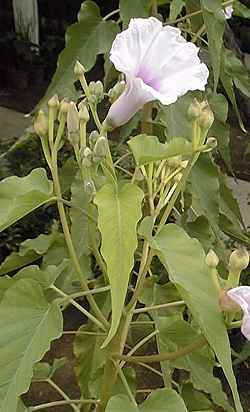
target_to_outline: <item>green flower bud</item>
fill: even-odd
[[[57,94],[55,94],[48,102],[48,104],[49,108],[53,108],[57,109],[59,106],[59,100]]]
[[[74,102],[72,100],[69,104],[68,108],[67,117],[67,129],[69,134],[78,132],[79,128],[79,114],[76,106]]]
[[[78,61],[76,61],[74,68],[74,72],[75,76],[79,78],[80,76],[84,75],[85,71],[84,66]]]
[[[212,125],[214,121],[214,117],[213,113],[210,108],[205,108],[200,115],[198,120],[199,124],[199,126],[203,129],[208,130]]]
[[[95,95],[98,103],[102,101],[104,97],[104,89],[103,85],[101,81],[97,81],[95,84]]]
[[[94,148],[94,156],[101,158],[104,158],[106,155],[108,150],[108,146],[107,140],[104,136],[100,136],[97,141]]]
[[[34,129],[37,135],[41,138],[45,137],[47,135],[48,129],[48,122],[47,118],[45,114],[42,110],[39,110],[34,122]]]
[[[206,263],[208,267],[212,268],[216,268],[219,262],[219,259],[215,252],[214,252],[211,248],[206,256],[205,260],[205,264]]]
[[[92,152],[89,147],[86,147],[83,152],[84,158],[91,159],[92,157]]]
[[[64,115],[66,118],[69,108],[69,102],[65,99],[63,99],[60,104],[58,119],[60,121]]]
[[[89,136],[89,145],[92,150],[93,150],[98,138],[99,138],[99,134],[98,131],[95,130],[91,132]]]
[[[214,137],[209,137],[206,142],[206,145],[211,149],[215,149],[217,146],[217,139]]]
[[[79,117],[80,121],[81,122],[85,124],[88,122],[90,117],[89,114],[86,104],[81,104],[80,106],[79,104],[79,109],[80,109],[79,113]]]
[[[190,105],[188,109],[188,117],[190,120],[194,120],[198,119],[200,115],[202,110],[202,106],[200,102],[196,99],[194,99],[194,100]]]
[[[125,88],[126,84],[125,81],[121,81],[117,83],[113,88],[109,90],[108,94],[110,103],[113,104],[120,96],[123,92]]]
[[[249,254],[247,250],[243,247],[242,247],[238,249],[234,250],[230,256],[229,261],[229,267],[230,271],[235,272],[240,272],[248,267],[249,261]]]

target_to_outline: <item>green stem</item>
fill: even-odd
[[[32,412],[40,411],[44,409],[60,406],[78,404],[82,405],[83,404],[96,404],[99,402],[91,399],[76,400],[78,399],[71,399],[69,400],[65,400],[57,401],[46,403],[39,405],[31,407],[29,407],[29,411]]]
[[[137,350],[143,346],[150,340],[160,332],[157,330],[156,330],[154,331],[142,339],[128,352],[126,356],[130,356],[134,354]],[[122,369],[126,362],[122,361],[120,364],[120,366]]]
[[[105,331],[106,329],[104,325],[96,318],[84,308],[68,295],[54,285],[52,285],[51,288],[61,296],[63,297],[70,303],[82,313],[90,320],[94,323],[101,329]]]
[[[105,16],[103,18],[104,21],[108,20],[108,19],[114,15],[119,13],[120,11],[119,7],[118,9],[116,9],[112,11]]]
[[[79,79],[85,93],[93,118],[98,129],[99,129],[100,132],[102,128],[102,125],[98,116],[95,105],[92,103],[91,102],[91,94],[90,94],[88,85],[84,74],[79,75]]]
[[[65,212],[63,203],[57,200],[57,204],[61,222],[65,239],[70,257],[77,274],[82,287],[84,291],[90,291],[85,280],[85,276],[82,271],[75,250],[71,236]],[[52,166],[51,171],[53,179],[55,193],[57,198],[61,199],[62,197],[58,173],[57,162],[57,154],[55,151],[52,155]],[[92,295],[91,294],[86,297],[92,309],[96,316],[103,325],[107,330],[109,327],[109,323],[103,315],[96,303]]]
[[[70,404],[71,401],[67,394],[52,380],[50,378],[45,381],[58,392],[64,399],[66,401]],[[76,412],[80,412],[80,409],[76,405],[71,403],[71,405],[72,409]]]
[[[136,356],[130,356],[117,354],[113,354],[113,358],[115,359],[122,360],[129,363],[135,363],[137,364],[138,362],[149,363],[159,362],[167,360],[175,360],[181,357],[188,355],[188,354],[200,349],[208,344],[207,340],[203,337],[198,340],[187,346],[177,351],[173,352],[163,352],[159,354],[154,355]]]
[[[143,308],[136,309],[134,310],[134,314],[143,313],[150,311],[162,309],[166,309],[176,307],[185,305],[185,301],[181,300],[182,301],[178,301],[169,303],[161,304],[157,305],[147,306]]]

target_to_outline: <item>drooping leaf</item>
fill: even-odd
[[[32,211],[53,199],[53,186],[51,181],[47,177],[46,172],[43,168],[33,169],[30,174],[22,178],[14,176],[8,177],[0,182],[0,200],[1,204],[0,215],[0,231],[2,231]]]
[[[188,412],[184,403],[183,399],[174,390],[170,389],[157,389],[150,394],[146,400],[140,407],[133,404],[127,396],[121,395],[115,396],[110,399],[106,408],[105,412],[118,412],[116,411],[125,412],[151,412],[155,411],[160,412]]]
[[[214,90],[215,92],[218,84],[220,71],[221,61],[221,54],[223,42],[223,36],[225,28],[225,18],[224,14],[222,10],[222,0],[201,0],[201,5],[203,13],[203,16],[206,27],[208,38],[209,47],[209,51],[211,58],[213,70],[214,80]]]
[[[241,61],[231,50],[225,49],[224,58],[225,70],[227,74],[231,77],[235,85],[242,93],[248,97],[250,97],[250,85],[249,87],[250,77],[249,72],[248,70]]]
[[[128,143],[133,153],[137,165],[143,165],[155,161],[157,161],[179,155],[190,155],[192,152],[192,146],[190,142],[183,138],[176,138],[172,139],[169,143],[161,144],[156,136],[150,136],[142,134],[134,137]]]
[[[202,331],[216,355],[226,376],[231,388],[237,412],[243,412],[239,397],[235,378],[232,369],[230,344],[218,301],[218,293],[208,272],[205,262],[205,254],[200,244],[196,239],[192,239],[187,235],[183,229],[173,224],[167,224],[154,239],[150,241],[151,245],[156,251],[160,259],[167,270],[171,281],[176,285],[187,304],[194,318],[199,325]]]
[[[202,214],[208,217],[211,224],[218,224],[219,216],[219,184],[217,168],[213,162],[211,157],[207,154],[201,154],[198,160],[192,169],[190,175],[190,179],[192,190],[193,201],[193,205],[194,209],[198,216]]]
[[[226,411],[233,412],[233,409],[230,405],[224,392],[223,392],[221,383],[219,379],[213,376],[213,369],[215,365],[215,360],[208,349],[209,348],[203,348],[200,350],[191,353],[170,363],[176,368],[190,372],[190,380],[195,388],[204,392],[210,395],[214,403],[224,408]],[[167,318],[162,316],[157,319],[157,327],[159,331],[159,337],[161,345],[161,350],[168,352],[172,351],[176,351],[187,345],[191,344],[195,340],[199,338],[199,334],[196,328],[190,325],[191,324],[181,319],[176,320],[176,317]]]
[[[51,234],[47,235],[43,234],[40,235],[36,238],[32,239],[28,239],[24,241],[20,244],[19,251],[17,252],[13,252],[4,260],[0,266],[0,276],[8,273],[15,270],[34,262],[47,252],[53,244],[60,236],[59,232],[53,230]]]
[[[10,288],[6,292],[0,306],[0,412],[12,411],[16,411],[18,396],[27,391],[31,381],[33,365],[40,360],[50,347],[51,341],[57,338],[61,335],[63,328],[63,322],[62,315],[57,303],[48,303],[39,284],[35,281],[30,279],[22,279],[17,282]]]
[[[143,193],[136,185],[129,183],[114,185],[108,184],[104,185],[95,197],[95,203],[98,208],[98,225],[102,237],[101,252],[106,263],[107,267],[107,272],[111,286],[112,308],[112,322],[108,337],[104,343],[105,346],[113,337],[118,327],[123,308],[131,270],[133,266],[134,260],[133,256],[137,245],[136,227],[141,215],[141,204],[143,197]]]
[[[45,95],[39,104],[40,107],[45,104],[50,97],[56,93],[61,97],[66,97],[70,99],[75,98],[74,83],[75,79],[73,71],[76,60],[80,60],[88,72],[94,65],[98,54],[108,52],[115,37],[119,30],[119,26],[113,21],[103,21],[98,6],[94,1],[87,0],[82,3],[81,9],[78,14],[78,21],[67,29],[65,39],[66,46],[59,56],[56,73],[54,75]]]
[[[119,5],[120,11],[120,15],[122,19],[123,23],[123,27],[129,26],[128,25],[128,24],[131,18],[140,17],[148,17],[149,15],[150,1],[148,0],[120,0]]]

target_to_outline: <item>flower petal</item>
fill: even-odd
[[[245,315],[250,317],[250,287],[248,286],[238,286],[240,287],[233,288],[227,291],[227,293],[230,297],[233,300],[240,305]]]
[[[152,93],[152,89],[146,86],[141,79],[135,78],[128,78],[126,88],[122,94],[111,106],[107,115],[106,120],[110,124],[112,128],[118,127],[124,124],[131,119],[136,112],[142,108],[145,103],[155,100],[155,97]]]
[[[126,74],[135,76],[139,68],[141,62],[148,49],[157,35],[162,29],[162,24],[158,19],[151,17],[147,19],[140,18],[132,19],[131,18],[128,29],[117,35],[113,43],[110,54],[110,59],[118,70]]]
[[[250,341],[250,317],[245,315],[243,318],[243,322],[241,327],[241,331],[242,333],[246,338],[246,339]]]

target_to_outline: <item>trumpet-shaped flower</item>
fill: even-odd
[[[111,48],[110,59],[118,70],[124,73],[126,77],[126,87],[123,93],[114,103],[111,107],[106,120],[114,127],[120,126],[125,123],[146,103],[155,100],[159,100],[162,104],[167,105],[175,102],[179,96],[183,95],[190,90],[204,90],[209,73],[205,64],[201,62],[198,56],[199,49],[192,43],[187,41],[182,37],[179,29],[169,26],[163,26],[159,20],[153,17],[147,19],[137,18],[131,20],[128,29],[117,35]]]
[[[235,302],[240,306],[244,314],[243,319],[241,330],[243,335],[249,340],[250,340],[250,287],[248,286],[238,286],[240,287],[233,288],[227,291],[228,296]]]

